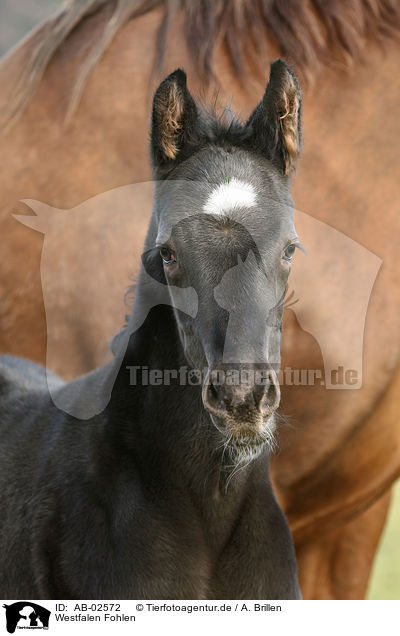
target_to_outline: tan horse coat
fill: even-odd
[[[291,416],[293,426],[281,429],[280,452],[274,459],[274,479],[279,498],[290,521],[298,555],[301,584],[304,598],[362,598],[365,594],[371,564],[385,520],[391,483],[400,475],[400,431],[399,420],[400,370],[398,366],[400,308],[398,242],[399,231],[397,142],[400,131],[398,112],[400,47],[395,42],[387,42],[385,54],[371,43],[365,64],[354,66],[348,74],[327,70],[318,76],[315,87],[304,90],[305,145],[293,188],[296,207],[329,224],[361,244],[383,260],[370,300],[364,335],[363,387],[358,390],[327,390],[323,387],[284,387],[283,411]],[[118,186],[149,179],[148,124],[157,31],[163,12],[159,7],[123,25],[88,80],[77,110],[66,126],[65,121],[72,82],[82,58],[84,43],[106,18],[101,12],[80,23],[53,56],[37,91],[15,125],[2,135],[1,211],[2,267],[0,283],[1,350],[45,362],[46,332],[39,267],[43,236],[14,221],[11,212],[28,213],[20,198],[38,199],[58,208],[70,208],[99,193]],[[60,295],[53,289],[53,316],[68,325],[68,333],[60,333],[59,365],[54,370],[70,378],[102,362],[108,337],[119,329],[126,311],[121,300],[138,259],[146,225],[128,225],[123,231],[132,236],[132,271],[119,258],[119,245],[110,232],[107,248],[101,255],[112,272],[114,294],[105,296],[94,272],[85,274],[97,307],[87,324],[73,310],[76,301],[73,283]],[[233,109],[247,115],[262,91],[266,80],[253,77],[242,88],[234,75],[227,51],[221,44],[215,51],[214,68],[221,84],[219,100],[223,105],[232,99]],[[322,369],[321,351],[315,339],[300,328],[295,315],[289,308],[285,314],[283,337],[283,365],[306,369]],[[162,73],[181,66],[187,71],[192,91],[202,90],[182,36],[182,18],[173,23]],[[332,310],[344,315],[342,338],[351,327],[351,318],[331,295]],[[1,84],[12,83],[17,61],[2,66]],[[76,228],[59,237],[61,249],[73,249]],[[330,264],[321,248],[321,275],[328,275]],[[280,53],[270,47],[264,65]],[[81,265],[78,261],[72,277],[81,275]],[[54,259],[60,253],[54,245]]]

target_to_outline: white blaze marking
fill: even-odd
[[[222,214],[230,209],[240,207],[253,207],[256,203],[256,192],[251,184],[232,178],[229,182],[223,183],[219,185],[212,191],[203,207],[204,212],[212,214]]]

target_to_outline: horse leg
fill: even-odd
[[[389,490],[368,508],[355,518],[344,525],[334,529],[330,533],[321,535],[296,546],[300,585],[304,599],[361,599],[365,598],[371,569],[374,557],[385,523],[389,506],[391,490]]]

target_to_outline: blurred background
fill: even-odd
[[[14,0],[1,0],[0,5],[0,55],[3,55],[34,27],[47,17],[63,3],[59,0],[20,0],[17,2]]]
[[[377,554],[374,565],[367,598],[372,599],[400,599],[400,482],[396,484],[393,494],[388,520]],[[0,56],[2,56],[33,28],[47,17],[63,3],[58,0],[18,0],[1,0],[0,9]]]
[[[391,600],[400,599],[400,579],[399,575],[400,567],[400,482],[399,480],[394,488],[388,520],[379,547],[372,572],[367,598],[370,599],[389,599]]]

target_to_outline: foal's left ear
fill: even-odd
[[[290,174],[300,153],[301,145],[301,91],[299,83],[292,69],[283,60],[276,60],[271,66],[269,82],[262,100],[248,120],[245,126],[251,129],[250,141],[253,147],[266,156],[278,166],[284,175]]]
[[[175,160],[180,159],[186,146],[194,135],[198,118],[198,113],[196,105],[190,93],[187,88],[185,71],[178,69],[166,78],[160,85],[155,94],[153,102],[151,137],[151,147],[153,164],[155,168],[170,168]]]

